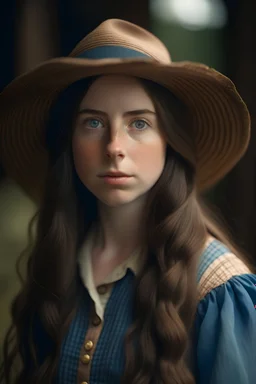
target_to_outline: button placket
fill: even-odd
[[[91,354],[90,356],[89,352],[92,351],[94,344],[92,340],[87,340],[84,345],[85,351],[88,353],[86,353],[81,357],[81,361],[85,364],[89,364],[91,360]]]
[[[103,322],[100,317],[96,313],[94,304],[90,313],[89,323],[89,327],[87,332],[85,338],[81,351],[80,358],[80,363],[78,369],[77,384],[89,384],[90,373],[93,357],[94,352],[103,326]]]

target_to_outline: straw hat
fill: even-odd
[[[17,78],[6,87],[0,95],[0,160],[7,173],[35,200],[39,200],[44,183],[48,158],[45,142],[46,123],[51,105],[61,91],[71,84],[80,79],[92,76],[108,74],[123,74],[151,80],[164,86],[169,89],[189,107],[193,117],[192,128],[195,135],[198,176],[197,182],[199,190],[204,190],[210,187],[223,177],[241,158],[247,147],[250,134],[250,118],[246,106],[237,92],[234,85],[229,79],[218,72],[204,65],[190,62],[172,62],[167,49],[157,37],[140,27],[126,21],[115,19],[111,19],[104,22],[79,42],[69,56],[48,60],[31,71]]]

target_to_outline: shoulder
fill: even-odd
[[[209,383],[214,384],[225,383],[248,384],[255,382],[256,368],[255,362],[256,358],[256,277],[242,261],[223,244],[215,239],[209,239],[199,261],[198,274],[199,299],[197,307],[193,332],[193,359],[196,383]]]
[[[197,274],[198,286],[198,291],[199,299],[202,299],[204,297],[212,290],[227,282],[235,276],[237,276],[252,273],[245,263],[227,247],[222,243],[213,237],[209,236],[206,243],[203,251],[199,259],[198,270]]]

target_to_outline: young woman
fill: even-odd
[[[38,204],[36,236],[29,254],[27,273],[20,292],[12,303],[12,324],[5,338],[2,383],[124,384],[193,384],[252,384],[256,376],[256,278],[250,265],[231,242],[203,204],[201,194],[226,174],[242,156],[248,144],[250,124],[248,111],[230,80],[204,65],[189,63],[172,63],[165,47],[155,36],[139,27],[123,20],[107,20],[80,42],[69,57],[51,60],[11,83],[1,95],[0,137],[1,157],[5,169]]]

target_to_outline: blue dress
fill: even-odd
[[[195,371],[196,383],[201,384],[256,384],[256,276],[252,274],[245,274],[240,276],[236,276],[232,278],[224,284],[214,289],[205,296],[200,302],[198,306],[195,324],[195,340],[194,344],[195,362]]]
[[[244,269],[243,264],[220,243],[215,241],[205,250],[199,266],[199,285],[203,283],[208,291],[199,302],[195,318],[192,346],[191,350],[192,354],[193,370],[197,384],[256,384],[256,275],[249,273],[243,273]],[[124,340],[127,330],[133,321],[133,285],[135,277],[132,272],[128,270],[126,276],[115,284],[105,312],[104,325],[100,333],[99,339],[95,343],[95,349],[92,354],[89,371],[81,362],[84,351],[84,343],[90,330],[90,298],[85,286],[81,304],[70,326],[62,345],[58,371],[54,384],[76,384],[80,382],[87,382],[91,384],[119,384],[124,368],[125,361]],[[39,320],[34,327],[34,339],[38,349],[39,362],[42,364],[53,349],[53,343],[44,330]],[[33,369],[30,357],[27,353],[27,339],[25,336],[23,354],[26,371]],[[236,274],[230,278],[226,279],[231,272]],[[225,283],[220,283],[222,277]]]

